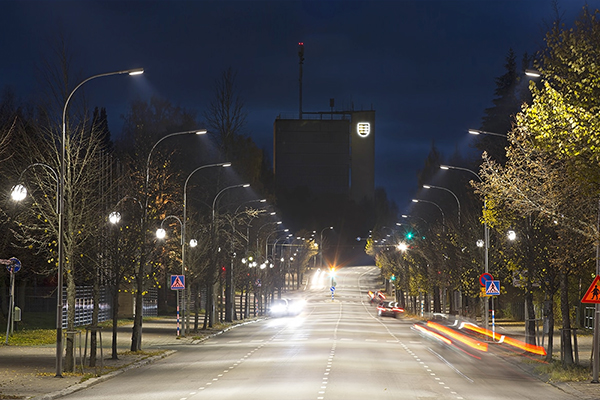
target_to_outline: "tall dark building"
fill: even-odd
[[[306,187],[316,194],[335,194],[346,195],[358,202],[365,198],[372,199],[374,194],[374,157],[375,111],[355,111],[304,113],[303,119],[276,119],[274,126],[274,172],[277,186],[292,189],[298,187]],[[320,119],[305,119],[308,115]]]

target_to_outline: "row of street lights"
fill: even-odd
[[[19,201],[24,199],[27,195],[27,190],[21,180],[24,173],[30,168],[36,166],[41,166],[52,172],[57,183],[56,198],[56,209],[58,220],[57,247],[58,256],[57,275],[56,346],[56,377],[62,377],[63,341],[62,316],[63,310],[63,277],[65,266],[64,234],[66,167],[67,128],[67,112],[70,101],[78,89],[86,83],[97,78],[123,74],[134,75],[140,75],[145,71],[141,68],[130,69],[94,75],[82,81],[70,92],[65,101],[62,114],[62,134],[59,172],[47,164],[41,163],[33,163],[24,170],[19,178],[19,184],[15,185],[11,194],[13,199]],[[172,133],[164,136],[153,145],[147,157],[144,191],[144,207],[138,199],[127,196],[117,203],[117,209],[122,200],[133,199],[139,204],[142,212],[141,223],[141,240],[142,248],[137,279],[138,288],[137,292],[134,328],[134,333],[132,337],[132,350],[141,350],[142,300],[141,295],[143,288],[144,267],[145,263],[144,250],[146,239],[146,227],[148,214],[150,165],[151,157],[158,144],[170,137],[191,134],[201,135],[206,134],[207,130],[194,130]],[[175,216],[168,216],[178,220],[181,225],[182,237],[182,273],[185,273],[185,242],[187,213],[187,184],[192,175],[200,169],[216,166],[227,167],[231,165],[230,163],[219,163],[199,167],[190,174],[184,185],[184,216],[183,221]],[[215,206],[218,198],[225,190],[237,187],[248,187],[248,184],[230,186],[222,190],[215,198],[213,202],[213,220],[214,222]],[[114,223],[119,223],[121,216],[118,211],[113,211],[109,216],[109,222]]]

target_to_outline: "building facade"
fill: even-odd
[[[314,194],[328,194],[345,195],[358,202],[364,199],[372,199],[374,191],[374,161],[375,111],[360,111],[305,113],[302,119],[291,119],[277,118],[274,124],[274,169],[276,184],[289,190],[306,187]]]

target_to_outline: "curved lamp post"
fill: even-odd
[[[227,294],[226,297],[225,320],[229,322],[233,321],[234,307],[234,303],[233,272],[232,268],[233,266],[233,261],[231,266],[227,272],[227,278],[226,276],[227,286],[226,290]],[[218,203],[219,198],[225,191],[236,188],[245,188],[250,187],[250,183],[241,184],[233,185],[226,187],[219,191],[213,200],[212,207],[212,224],[213,240],[216,239],[217,233],[215,222],[215,214],[216,206]]]
[[[240,208],[241,207],[246,204],[251,203],[258,202],[263,203],[267,202],[267,199],[254,199],[256,200],[252,200],[246,201],[239,205],[236,209],[234,213],[234,215],[237,215]]]
[[[406,219],[413,218],[417,218],[422,221],[425,225],[429,225],[429,223],[424,219],[416,215],[414,215],[402,214],[401,217]],[[401,223],[397,223],[398,226]]]
[[[131,346],[130,351],[141,351],[142,326],[143,318],[143,287],[145,263],[145,254],[142,250],[142,255],[140,261],[140,266],[136,280],[136,295],[134,323]],[[141,245],[144,249],[146,245],[146,229],[149,201],[149,187],[150,165],[151,157],[154,150],[161,142],[168,138],[181,135],[202,135],[207,133],[206,129],[195,130],[176,132],[168,134],[155,142],[148,154],[146,165],[146,176],[144,188],[144,203],[141,233]]]
[[[226,191],[230,189],[237,188],[245,188],[250,187],[250,184],[246,183],[247,184],[239,184],[226,187],[218,192],[216,196],[214,197],[212,205],[212,221],[214,224],[215,214],[215,208],[218,200],[221,195],[222,194]]]
[[[265,242],[265,258],[268,259],[268,241],[270,237],[274,234],[281,232],[289,232],[289,229],[287,228],[283,229],[279,229],[272,232],[268,235],[267,236]],[[275,250],[275,249],[273,247],[272,252],[273,255]],[[273,246],[274,246],[278,242],[276,241]]]
[[[182,269],[181,274],[185,276],[186,257],[186,253],[185,249],[186,239],[187,210],[187,186],[190,179],[196,172],[206,168],[215,167],[230,167],[232,164],[229,162],[224,162],[222,163],[215,163],[201,166],[193,170],[188,176],[184,184],[183,197],[183,212],[182,235]],[[188,332],[189,327],[187,321],[186,304],[184,299],[182,310],[183,314],[183,318],[182,320],[183,324],[182,329],[185,336]],[[187,289],[183,290],[185,300]],[[201,131],[197,131],[196,134]]]
[[[441,207],[436,203],[431,201],[419,199],[412,199],[412,202],[417,203],[426,203],[431,204],[437,207],[441,213],[442,217],[442,224],[444,228],[446,226],[445,221],[445,215]]]
[[[260,230],[264,227],[271,224],[281,225],[282,223],[282,221],[271,221],[273,222],[268,222],[262,225],[257,229],[256,238],[256,249],[258,255],[259,243]],[[270,215],[274,215],[274,213],[273,213]]]
[[[438,189],[446,191],[453,195],[457,203],[458,207],[458,225],[460,228],[460,217],[461,207],[460,202],[456,194],[452,191],[451,190],[444,187],[437,186],[431,185],[423,185],[422,187],[426,189]]]
[[[57,184],[56,193],[56,211],[58,214],[59,208],[59,177],[55,169],[48,165],[44,163],[33,163],[25,168],[21,173],[18,178],[18,182],[22,182],[22,178],[25,172],[31,168],[36,166],[40,166],[45,168],[52,172]],[[11,198],[15,201],[21,201],[26,198],[27,194],[27,188],[21,183],[19,183],[13,187],[11,191]]]
[[[484,272],[487,273],[489,272],[489,230],[487,222],[484,221]],[[466,168],[447,165],[440,165],[440,168],[446,170],[450,169],[464,171],[472,174],[476,176],[480,182],[483,182],[481,178],[476,172]],[[489,298],[485,296],[485,313],[484,320],[485,328],[487,329],[489,325]],[[487,204],[484,199],[484,210],[487,210]]]
[[[57,341],[56,346],[56,377],[62,377],[62,346],[63,348],[62,338],[63,334],[62,329],[62,306],[63,298],[62,291],[64,264],[64,239],[63,235],[64,217],[64,207],[66,164],[65,162],[66,154],[66,115],[69,102],[73,95],[82,85],[91,80],[102,77],[122,74],[137,75],[144,73],[143,67],[142,68],[131,69],[94,75],[82,81],[71,91],[64,104],[62,116],[62,134],[59,182],[58,199],[58,264],[57,295],[57,330],[56,337]]]

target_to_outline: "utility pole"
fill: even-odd
[[[301,121],[303,117],[302,104],[302,81],[303,73],[304,51],[304,46],[303,42],[300,42],[299,45],[298,49],[299,63],[299,118]]]

